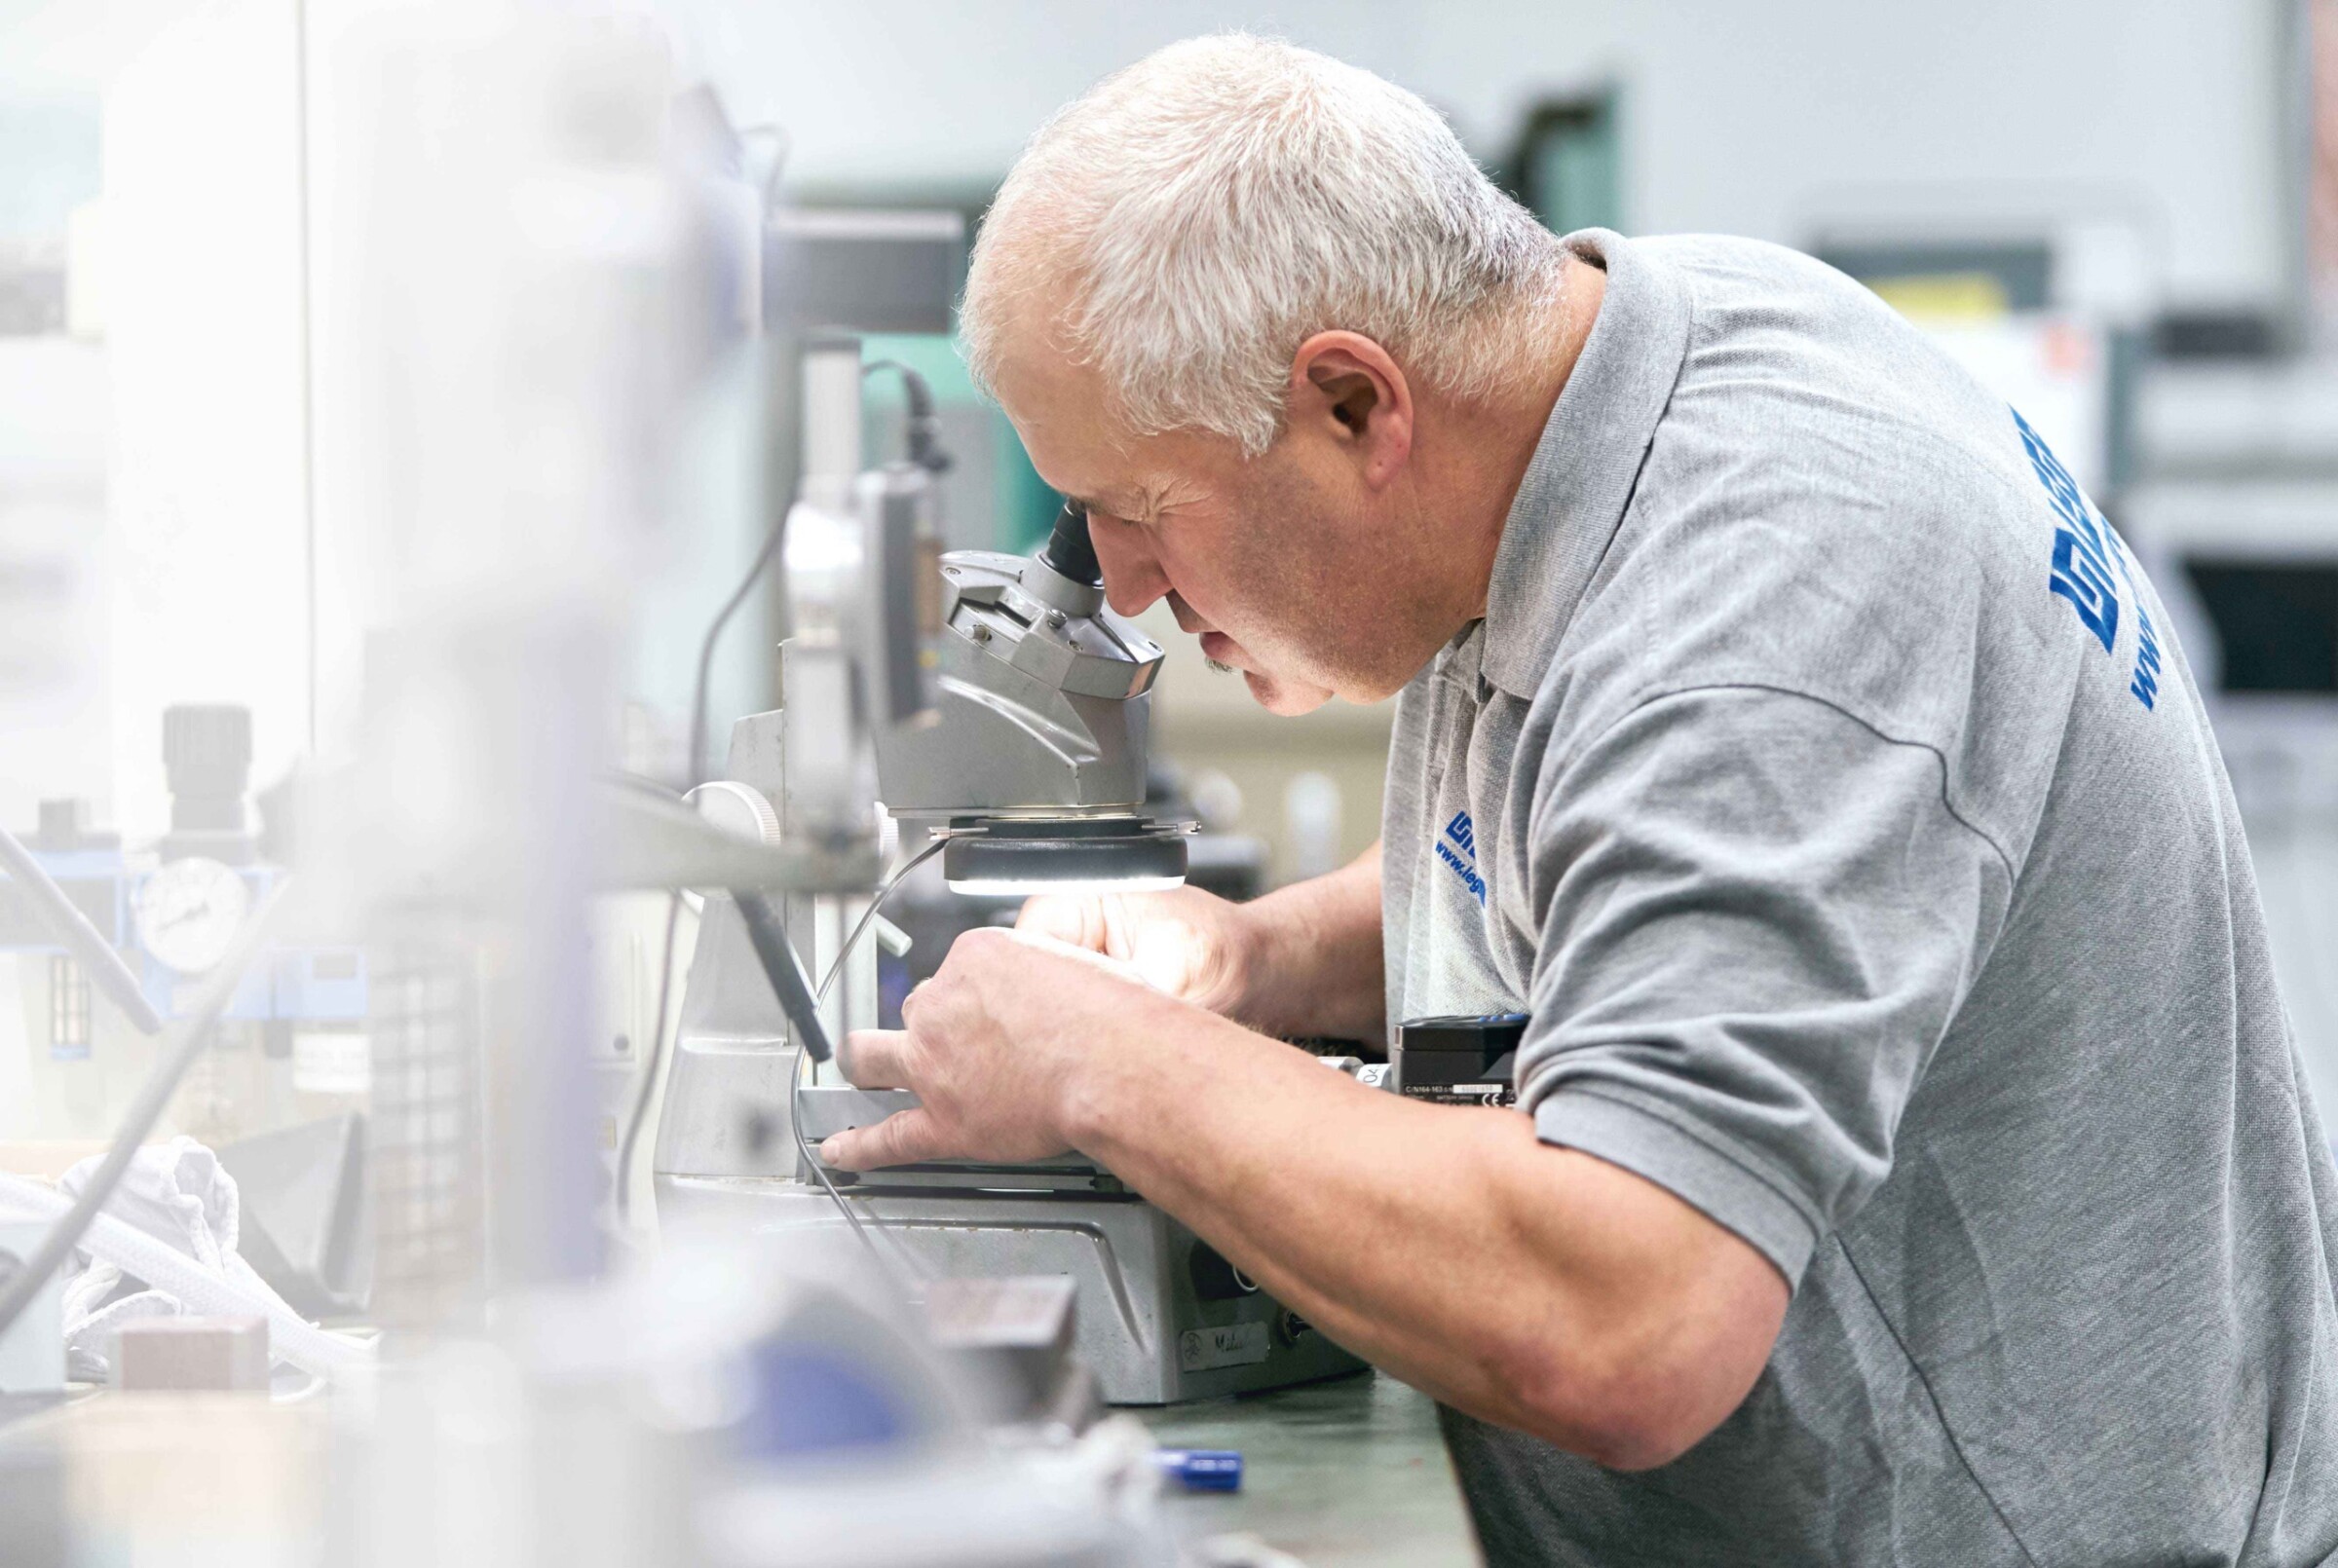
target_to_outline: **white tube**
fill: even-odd
[[[374,1362],[373,1345],[315,1326],[262,1284],[256,1290],[214,1273],[177,1250],[111,1214],[99,1212],[78,1248],[179,1300],[190,1315],[265,1315],[270,1323],[271,1355],[319,1376]],[[72,1207],[70,1196],[33,1180],[0,1172],[0,1206],[54,1220]]]

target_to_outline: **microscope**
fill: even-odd
[[[1084,513],[1068,504],[1034,555],[935,548],[933,475],[905,464],[860,472],[858,341],[830,331],[811,340],[802,357],[804,467],[783,550],[790,622],[781,709],[737,721],[723,778],[697,791],[701,811],[766,846],[900,834],[903,855],[938,854],[950,888],[971,894],[1175,887],[1187,874],[1187,828],[1145,816],[1149,703],[1163,651],[1106,602]],[[848,1216],[913,1277],[1068,1278],[1074,1282],[1075,1345],[1111,1403],[1156,1404],[1267,1389],[1355,1370],[1363,1364],[1271,1297],[1188,1228],[1077,1153],[1027,1165],[940,1162],[858,1175],[814,1166],[820,1140],[916,1104],[910,1092],[859,1090],[826,1067],[799,1085],[802,1057],[877,1021],[875,956],[852,938],[878,918],[869,893],[795,896],[765,910],[754,897],[708,892],[680,1017],[654,1168],[661,1221],[772,1228],[837,1227]],[[774,918],[810,968],[775,950]],[[836,269],[860,280],[886,273],[872,264]]]

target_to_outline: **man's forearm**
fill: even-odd
[[[1079,1146],[1187,1223],[1281,1300],[1343,1344],[1460,1408],[1617,1465],[1657,1463],[1733,1409],[1758,1371],[1785,1307],[1785,1283],[1741,1242],[1664,1191],[1597,1159],[1538,1143],[1527,1118],[1500,1111],[1429,1106],[1365,1088],[1313,1060],[1230,1023],[1177,1013],[1178,1027],[1135,1026],[1095,1063],[1074,1114]]]
[[[1385,1036],[1381,912],[1380,845],[1376,843],[1341,870],[1283,888],[1244,907],[1256,938],[1242,1016],[1261,1030],[1284,1036],[1321,1036],[1379,1043]]]

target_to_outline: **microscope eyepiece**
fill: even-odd
[[[1067,500],[1055,520],[1049,538],[1038,553],[1038,559],[1061,577],[1086,586],[1101,586],[1103,579],[1090,535],[1087,515],[1078,505]]]

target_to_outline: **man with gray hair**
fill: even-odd
[[[969,353],[1048,481],[1085,504],[1112,604],[1131,614],[1159,599],[1273,710],[1400,692],[1381,844],[1349,869],[1236,908],[1199,893],[1033,902],[1017,933],[972,932],[904,1009],[906,1028],[848,1042],[857,1081],[916,1089],[923,1106],[824,1146],[848,1170],[942,1156],[1022,1161],[1076,1148],[1101,1161],[1333,1337],[1436,1397],[1484,1548],[1495,1561],[2318,1563],[2338,1551],[2338,1180],[2276,995],[2245,843],[2197,691],[2146,575],[2034,430],[1863,289],[1805,257],[1746,241],[1548,235],[1490,186],[1425,104],[1369,74],[1284,45],[1226,36],[1175,46],[1102,83],[1042,129],[1004,185],[977,243],[962,317]],[[1526,1013],[1515,1112],[1424,1104],[1330,1073],[1275,1036],[1380,1037],[1407,1018]]]

